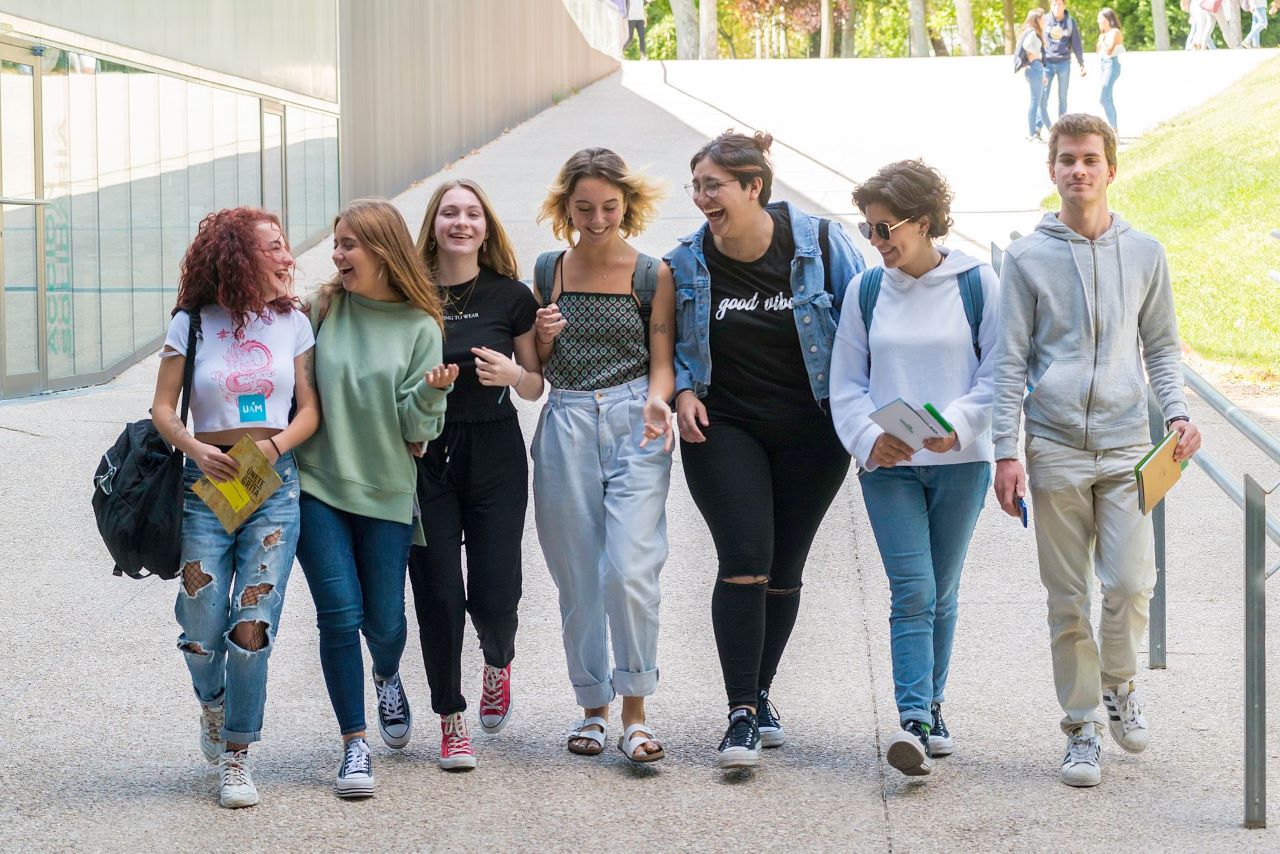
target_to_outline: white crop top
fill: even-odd
[[[261,315],[251,316],[239,335],[235,334],[233,318],[221,306],[206,306],[201,311],[201,328],[198,340],[190,410],[192,431],[198,433],[257,427],[283,429],[287,426],[295,382],[294,359],[314,347],[315,341],[309,320],[301,310],[279,313],[272,309]],[[189,314],[180,310],[172,319],[164,345],[176,352],[161,355],[186,355],[189,330]]]

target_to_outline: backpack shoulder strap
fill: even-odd
[[[831,277],[831,259],[829,231],[831,222],[826,218],[819,218],[818,237],[820,252],[824,270],[824,288],[828,293],[833,293]]]
[[[979,341],[980,328],[983,316],[985,299],[982,287],[979,267],[973,267],[958,275],[958,281],[961,299],[970,328],[972,345],[976,357],[981,361],[981,349]]]
[[[535,269],[535,283],[541,298],[543,307],[550,304],[554,288],[554,273],[557,262],[564,253],[565,250],[542,252],[536,260]]]
[[[651,310],[651,304],[656,291],[659,266],[661,262],[657,259],[641,253],[637,259],[632,279],[632,289],[639,302],[642,315],[647,317]]]
[[[189,327],[186,358],[184,363],[183,382],[181,394],[180,418],[185,426],[187,420],[194,381],[195,365],[195,357],[202,326],[202,309],[198,307],[188,311]]]
[[[868,337],[876,303],[879,295],[883,273],[883,267],[873,267],[865,270],[861,276],[858,298],[859,307]]]

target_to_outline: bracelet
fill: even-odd
[[[693,389],[689,388],[685,388],[677,392],[672,399],[673,403],[677,402],[682,394],[687,393],[693,393]]]
[[[526,372],[523,366],[518,366],[520,370],[520,374],[518,379],[511,386],[518,391],[520,384],[525,380]]]
[[[1174,416],[1166,420],[1165,425],[1167,431],[1173,423],[1180,421],[1185,421],[1190,422],[1189,416],[1179,415],[1178,416]]]
[[[276,451],[279,458],[284,455],[283,454],[273,437],[268,437],[268,440],[273,447]]]

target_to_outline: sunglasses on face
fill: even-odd
[[[858,230],[864,238],[870,240],[873,234],[877,236],[883,241],[888,241],[892,232],[900,226],[909,222],[912,218],[908,218],[891,225],[884,222],[878,222],[873,224],[868,222],[863,222],[858,224]]]

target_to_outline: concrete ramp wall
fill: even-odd
[[[339,14],[343,164],[341,178],[343,201],[370,195],[390,196],[551,105],[554,101],[617,69],[620,40],[608,38],[610,4],[603,0],[454,0],[382,0],[376,3],[341,0]],[[591,45],[614,47],[614,56]]]

